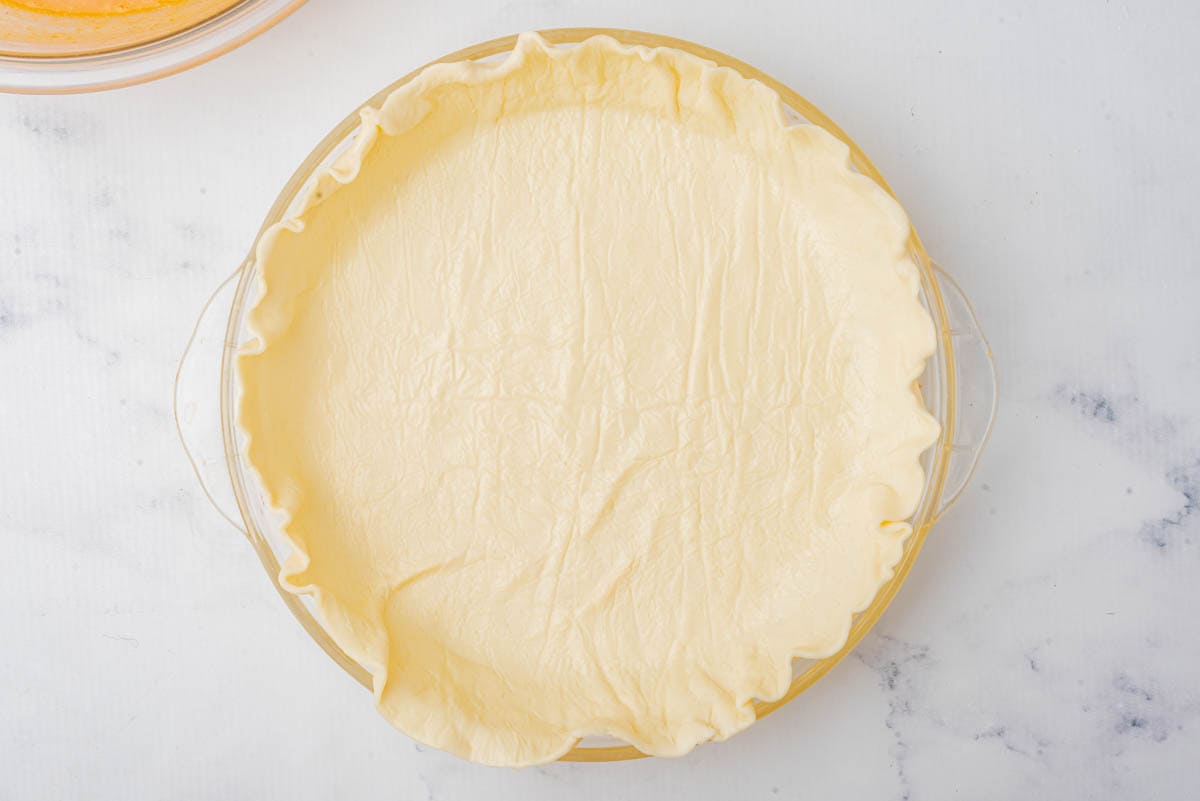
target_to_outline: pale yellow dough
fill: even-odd
[[[931,320],[918,301],[919,274],[906,249],[909,222],[889,194],[849,168],[847,147],[818,127],[785,125],[778,96],[764,86],[676,50],[622,47],[608,37],[561,49],[528,34],[505,60],[432,66],[364,116],[357,143],[313,185],[296,215],[267,233],[258,252],[262,296],[250,316],[255,340],[239,358],[247,452],[296,547],[281,576],[289,589],[313,594],[333,638],[372,672],[379,710],[396,726],[421,741],[486,764],[523,765],[554,760],[586,734],[614,735],[653,755],[676,755],[743,729],[755,719],[752,699],[778,699],[790,683],[792,657],[828,657],[844,644],[853,612],[865,608],[897,562],[924,479],[918,458],[938,434],[913,387],[935,345]]]

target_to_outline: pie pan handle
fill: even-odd
[[[944,302],[949,328],[947,333],[951,346],[948,350],[953,370],[948,401],[954,412],[951,441],[948,445],[948,457],[945,482],[935,519],[940,518],[961,496],[973,474],[993,428],[998,406],[998,382],[994,357],[974,311],[963,290],[941,266],[935,263],[934,271]]]
[[[222,363],[226,348],[226,325],[234,294],[243,268],[239,268],[217,287],[204,305],[179,362],[174,385],[174,416],[177,434],[203,492],[216,511],[238,530],[246,534],[235,499],[224,448],[221,417],[222,411],[217,387],[221,387]]]
[[[234,496],[224,449],[219,398],[214,389],[221,386],[221,370],[226,348],[227,315],[243,266],[239,268],[219,285],[204,305],[180,360],[174,385],[174,417],[180,442],[207,499],[231,525],[246,534]],[[935,263],[934,270],[947,314],[954,378],[950,386],[950,403],[955,412],[953,438],[949,450],[945,484],[935,518],[940,518],[963,493],[976,467],[993,427],[998,405],[998,386],[994,357],[975,314],[963,290],[943,268]]]

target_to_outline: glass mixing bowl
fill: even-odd
[[[93,91],[130,85],[176,73],[226,53],[268,29],[303,4],[304,0],[194,0],[147,11],[104,16],[57,15],[31,11],[18,4],[0,2],[0,91],[49,94]]]
[[[249,256],[208,300],[180,364],[176,385],[176,418],[180,437],[207,496],[228,521],[246,535],[282,598],[313,639],[360,684],[371,689],[370,673],[333,642],[307,599],[283,590],[278,581],[281,564],[290,549],[280,530],[279,515],[269,507],[264,491],[244,457],[243,438],[236,421],[240,386],[235,366],[238,349],[251,338],[246,326],[258,274],[252,245]],[[937,348],[919,382],[926,406],[941,424],[941,437],[921,458],[927,475],[923,495],[911,520],[913,531],[892,577],[879,591],[870,606],[855,617],[846,644],[837,654],[820,660],[795,660],[793,684],[781,699],[755,705],[760,718],[786,704],[816,682],[856,646],[879,619],[906,578],[932,525],[961,494],[972,474],[992,426],[997,402],[997,384],[991,352],[962,289],[929,258],[914,229],[908,245],[922,276],[920,299],[929,311],[937,330]],[[850,146],[853,166],[890,192],[887,184],[868,158],[836,124],[795,91],[735,58],[689,42],[635,31],[583,28],[542,31],[542,35],[555,45],[568,46],[600,33],[627,44],[681,49],[760,81],[780,93],[790,118],[822,126]],[[344,119],[313,151],[280,192],[259,233],[284,218],[308,183],[348,146],[360,123],[357,111]],[[573,761],[613,761],[645,756],[628,744],[588,737],[562,758]],[[506,54],[516,43],[515,35],[479,44],[446,56],[438,61],[493,58]],[[416,76],[418,69],[382,90],[363,104],[377,107],[396,88]]]

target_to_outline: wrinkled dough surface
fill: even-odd
[[[518,765],[553,760],[586,734],[613,734],[649,753],[672,756],[750,725],[754,698],[777,699],[788,687],[792,657],[828,657],[844,644],[852,614],[867,605],[898,559],[924,479],[917,458],[938,433],[913,388],[934,343],[930,319],[916,299],[919,273],[907,254],[908,223],[900,207],[878,186],[848,169],[846,147],[816,126],[784,127],[777,94],[680,51],[625,48],[604,37],[562,50],[528,34],[503,63],[436,65],[399,90],[377,111],[367,110],[357,143],[312,187],[298,215],[266,235],[259,249],[262,295],[250,318],[259,340],[239,357],[248,453],[296,546],[282,577],[295,591],[312,592],[335,640],[372,671],[379,708],[396,726],[422,741],[489,764]]]

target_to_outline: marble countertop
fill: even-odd
[[[469,799],[647,798],[880,799],[1192,799],[1200,795],[1200,334],[1200,229],[1194,214],[1200,120],[1200,6],[1186,2],[948,3],[672,2],[311,0],[298,14],[236,53],[162,82],[93,96],[0,98],[0,607],[0,799]],[[891,181],[930,249],[973,298],[998,360],[1003,400],[994,437],[973,485],[935,529],[901,595],[858,651],[802,698],[727,743],[702,747],[685,759],[495,771],[419,747],[378,718],[367,695],[313,645],[278,598],[246,542],[205,504],[175,437],[171,412],[173,371],[202,302],[240,260],[278,189],[319,138],[363,98],[420,63],[473,42],[528,28],[602,24],[659,31],[711,45],[756,65],[805,93],[855,137]]]

